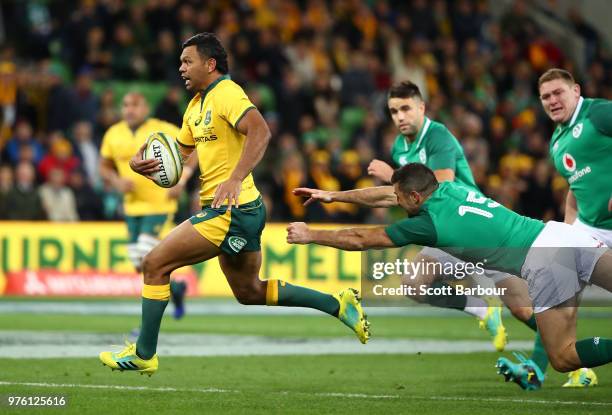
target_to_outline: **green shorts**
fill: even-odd
[[[226,206],[214,209],[209,206],[204,206],[201,212],[191,217],[190,221],[200,234],[227,254],[235,255],[241,252],[256,251],[261,251],[261,235],[265,226],[266,212],[261,196],[255,200],[242,205],[238,208],[234,207],[229,211]]]
[[[136,243],[140,234],[148,234],[157,238],[162,230],[164,225],[169,218],[170,214],[159,214],[157,215],[131,216],[126,216],[125,220],[128,228],[129,239],[129,243]]]

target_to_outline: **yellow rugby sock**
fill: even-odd
[[[144,284],[142,292],[142,312],[140,333],[137,342],[137,355],[143,359],[150,359],[155,355],[159,332],[162,318],[170,296],[170,284],[162,285],[148,285]]]
[[[266,305],[271,306],[304,307],[316,309],[337,317],[340,306],[338,300],[331,295],[318,291],[304,287],[293,285],[281,280],[268,280],[266,296]]]

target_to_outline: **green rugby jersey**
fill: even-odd
[[[612,229],[612,213],[607,209],[612,193],[612,101],[597,99],[585,99],[581,97],[571,119],[566,123],[557,125],[550,142],[550,154],[556,169],[567,181],[577,200],[578,216],[581,222],[597,228]]]
[[[520,215],[475,191],[452,182],[443,182],[422,206],[418,214],[395,223],[386,227],[386,232],[393,243],[397,246],[414,244],[440,248],[454,256],[473,263],[485,260],[484,267],[508,272],[519,276],[527,252],[544,227],[544,222]]]
[[[402,133],[396,137],[391,152],[392,158],[399,168],[409,163],[421,163],[433,170],[444,169],[452,169],[455,173],[455,181],[469,187],[478,189],[462,148],[458,141],[444,125],[425,117],[423,125],[414,142],[410,142]]]

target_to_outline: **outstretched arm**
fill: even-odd
[[[374,187],[344,191],[326,191],[317,189],[305,188],[297,188],[293,190],[294,195],[308,197],[304,205],[306,206],[311,203],[318,200],[324,203],[339,202],[351,203],[369,207],[389,207],[398,205],[397,199],[392,186],[379,186]]]
[[[311,229],[303,222],[293,222],[288,227],[287,242],[291,244],[308,244],[312,243],[336,248],[349,251],[361,251],[373,248],[390,248],[395,246],[385,231],[385,227],[359,228],[348,228],[336,230],[315,230]]]

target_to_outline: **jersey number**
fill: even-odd
[[[460,216],[464,216],[467,213],[471,213],[485,217],[490,219],[494,216],[493,213],[477,207],[463,205],[459,205],[458,212]],[[465,201],[477,204],[483,205],[488,199],[484,196],[477,196],[475,192],[470,191]],[[487,204],[487,208],[494,208],[499,206],[500,204],[496,202],[492,201]]]

